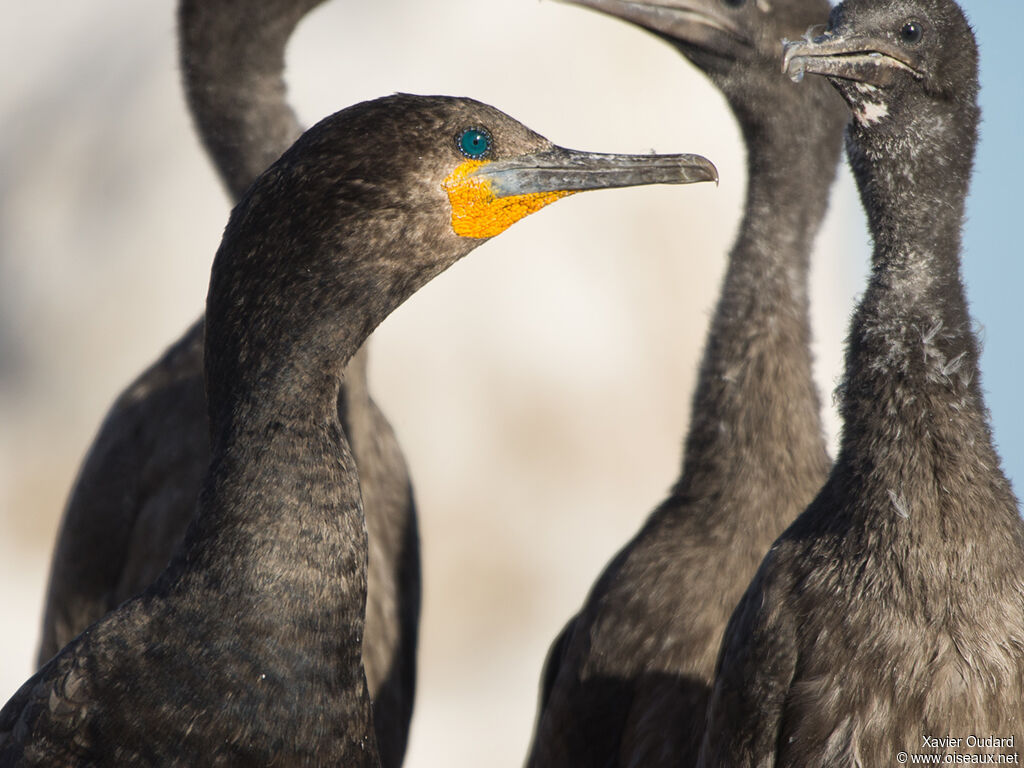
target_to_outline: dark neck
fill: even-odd
[[[355,463],[338,419],[336,405],[341,366],[352,349],[330,349],[317,338],[317,323],[305,323],[310,332],[304,336],[289,328],[290,317],[274,318],[255,309],[249,324],[252,344],[238,345],[226,307],[211,301],[207,311],[206,366],[215,372],[208,380],[212,458],[184,544],[155,588],[175,610],[195,623],[191,630],[209,653],[223,656],[223,666],[237,679],[257,681],[224,707],[245,714],[258,710],[277,726],[270,734],[283,735],[284,742],[276,746],[253,737],[247,747],[253,755],[280,756],[340,765],[377,766],[372,743],[372,718],[361,657],[365,619],[368,542]],[[279,346],[260,336],[268,328],[282,334]],[[228,368],[240,378],[217,378]],[[223,368],[212,361],[234,360]],[[271,362],[257,359],[265,352]]]
[[[974,143],[946,144],[927,151],[907,147],[883,152],[864,148],[853,126],[848,150],[875,243],[868,287],[854,316],[848,341],[841,408],[844,425],[839,465],[858,479],[861,495],[876,499],[876,505],[861,505],[865,514],[876,514],[878,505],[895,514],[885,517],[893,523],[931,513],[942,518],[944,530],[960,524],[963,536],[977,529],[978,517],[989,517],[997,510],[1015,519],[1016,506],[994,450],[980,383],[978,345],[972,327],[960,271],[961,227]],[[941,179],[935,175],[936,164],[941,166]],[[919,532],[928,528],[900,528]]]
[[[360,645],[365,597],[366,537],[357,473],[348,443],[338,419],[337,404],[342,368],[357,343],[329,333],[324,325],[309,321],[289,327],[290,317],[269,321],[257,312],[242,333],[235,333],[224,313],[208,305],[206,337],[207,384],[212,459],[189,544],[193,550],[188,557],[193,568],[225,576],[240,600],[280,602],[282,610],[275,614],[289,624],[307,614],[318,617],[316,626]],[[305,593],[326,596],[318,605],[297,598]]]
[[[984,419],[978,378],[978,348],[972,329],[960,272],[961,229],[970,168],[970,150],[938,180],[927,168],[942,150],[913,152],[871,148],[854,124],[851,129],[848,150],[875,245],[869,284],[852,323],[846,362],[847,374],[842,411],[844,422],[855,427],[883,428],[886,421],[878,411],[885,399],[863,399],[856,393],[871,391],[881,395],[916,398],[920,393],[935,392],[938,407],[967,408],[974,419]]]
[[[286,595],[328,589],[329,600],[320,606],[308,606],[314,613],[328,612],[335,603],[351,607],[352,630],[361,633],[362,585],[365,589],[365,533],[358,482],[349,446],[338,422],[333,402],[324,398],[318,404],[319,415],[290,413],[274,408],[272,396],[265,401],[238,400],[238,422],[218,436],[198,512],[198,526],[190,558],[192,566],[228,576],[241,598],[252,594],[257,600],[270,599],[272,591]]]
[[[751,298],[758,292],[757,281],[768,280],[772,285],[784,283],[786,307],[807,310],[807,280],[810,252],[824,216],[839,157],[840,147],[836,136],[827,146],[817,150],[803,146],[796,139],[771,141],[761,136],[747,136],[748,181],[744,214],[736,240],[730,253],[724,288]],[[800,314],[806,320],[806,310]]]
[[[811,486],[820,483],[826,462],[818,396],[813,382],[808,304],[808,258],[824,215],[840,152],[840,125],[811,128],[801,124],[764,126],[741,122],[747,140],[749,177],[745,212],[736,241],[730,253],[720,297],[708,335],[693,404],[681,485],[676,491],[700,496],[721,491],[724,485],[741,486],[735,477],[756,467],[771,467],[775,478],[754,478],[747,483],[752,493],[775,487],[778,476],[799,477],[796,483]]]
[[[348,290],[331,286],[321,271],[349,257],[340,247],[321,257],[314,246],[324,234],[302,229],[303,242],[286,226],[280,231],[263,206],[251,194],[234,212],[213,266],[206,318],[205,367],[212,458],[196,513],[174,575],[183,594],[208,593],[213,605],[243,607],[254,632],[262,638],[253,654],[280,671],[312,669],[311,654],[334,676],[325,682],[359,691],[364,683],[360,661],[366,592],[367,539],[356,467],[338,418],[337,401],[343,368],[384,312],[361,297],[368,291],[357,275]],[[290,260],[278,257],[282,241],[294,247]]]
[[[354,355],[353,338],[365,339],[365,326],[339,333],[330,321],[318,322],[315,317],[301,319],[302,304],[295,304],[296,327],[289,327],[289,320],[275,319],[262,325],[258,318],[237,327],[221,328],[208,314],[206,333],[206,384],[212,449],[227,448],[255,430],[254,438],[258,441],[260,430],[278,424],[318,427],[337,424],[337,399],[342,379],[342,366]]]
[[[273,0],[253,8],[236,8],[223,1],[183,0],[179,13],[180,57],[186,94],[200,135],[233,199],[239,199],[251,182],[281,154],[301,134],[301,128],[286,98],[286,88],[283,78],[286,44],[294,28],[305,13],[320,1]]]
[[[368,544],[355,465],[326,388],[309,394],[314,406],[306,416],[275,408],[275,388],[268,383],[265,401],[238,400],[239,424],[219,439],[183,549],[168,573],[173,603],[186,613],[194,604],[204,607],[192,630],[238,679],[255,681],[252,690],[242,691],[230,705],[241,714],[260,709],[284,737],[283,745],[263,744],[256,736],[248,746],[255,754],[304,757],[340,765],[376,766],[372,720],[361,656],[365,622]]]

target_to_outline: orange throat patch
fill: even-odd
[[[447,192],[452,209],[451,221],[453,229],[458,236],[481,239],[496,236],[516,222],[555,201],[575,193],[571,191],[556,191],[501,197],[496,197],[491,190],[489,179],[469,176],[478,168],[487,165],[487,161],[469,160],[458,166],[443,182],[442,188]]]

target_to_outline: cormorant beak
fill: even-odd
[[[728,54],[729,42],[752,45],[752,41],[731,16],[724,12],[719,3],[697,0],[651,0],[635,2],[627,0],[561,0],[564,2],[590,8],[630,22],[663,36],[709,50]]]
[[[561,198],[579,191],[656,184],[686,184],[704,181],[718,181],[718,174],[714,165],[704,157],[689,154],[667,155],[630,155],[585,153],[554,146],[546,150],[499,160],[467,160],[453,170],[442,184],[451,204],[451,226],[458,236],[474,238],[488,238],[499,234],[520,219]]]
[[[900,71],[908,72],[917,79],[923,78],[923,73],[918,69],[916,58],[913,53],[899,47],[891,41],[866,35],[845,35],[827,32],[818,38],[784,42],[782,72],[798,83],[808,73],[859,82],[878,87],[885,87],[891,85]]]
[[[590,153],[555,147],[541,152],[483,163],[470,176],[488,181],[492,193],[498,198],[543,193],[566,193],[605,188],[614,188],[656,184],[685,184],[708,181],[718,182],[717,169],[710,161],[699,155],[687,154],[665,155],[639,155]]]

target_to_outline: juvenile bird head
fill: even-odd
[[[857,130],[864,127],[875,141],[888,141],[894,148],[900,137],[926,140],[934,131],[953,127],[950,120],[972,133],[977,122],[978,58],[973,34],[960,8],[950,0],[906,0],[885,4],[864,0],[848,0],[833,10],[828,27],[820,37],[789,43],[784,50],[783,71],[796,81],[806,73],[826,76],[850,106]]]

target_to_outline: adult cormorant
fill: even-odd
[[[366,577],[367,541],[357,471],[336,407],[343,367],[379,322],[430,279],[517,220],[576,190],[653,183],[684,183],[717,179],[713,165],[700,156],[596,155],[561,149],[491,107],[466,99],[397,95],[353,106],[315,125],[254,183],[232,214],[214,262],[208,297],[204,364],[212,456],[184,543],[154,584],[85,630],[21,687],[0,713],[0,765],[275,765],[379,766],[361,655]]]
[[[808,72],[826,76],[851,107],[846,146],[874,242],[870,281],[851,322],[846,352],[846,374],[837,396],[844,425],[838,458],[822,491],[771,549],[731,619],[723,642],[700,763],[704,766],[883,766],[926,752],[945,762],[968,762],[978,753],[1016,754],[1024,740],[1024,524],[994,448],[979,378],[978,351],[960,274],[961,230],[979,123],[977,46],[967,20],[952,0],[848,0],[836,8],[823,37],[787,45],[784,67],[796,79]]]
[[[543,679],[539,714],[529,767],[694,765],[721,637],[732,610],[772,542],[819,491],[828,470],[817,392],[813,382],[807,283],[810,253],[824,214],[839,158],[847,109],[825,82],[798,88],[778,71],[779,42],[829,18],[827,0],[773,0],[772,4],[697,0],[634,3],[617,0],[572,0],[634,22],[663,36],[701,69],[724,94],[739,123],[747,146],[749,175],[745,214],[729,258],[720,298],[709,331],[694,397],[681,474],[670,494],[604,570],[582,607],[551,647]]]
[[[88,625],[149,585],[165,566],[185,535],[209,456],[208,429],[202,379],[203,323],[201,319],[121,395],[107,416],[83,464],[67,505],[53,556],[38,661],[41,665]],[[181,0],[178,18],[182,74],[188,103],[203,143],[233,199],[238,200],[252,181],[298,138],[302,130],[288,102],[283,76],[286,44],[300,19],[323,0]],[[414,700],[420,592],[419,543],[413,495],[403,456],[391,427],[368,393],[365,348],[348,365],[339,397],[339,413],[359,470],[370,548],[364,660],[384,768],[398,768],[404,755]]]

